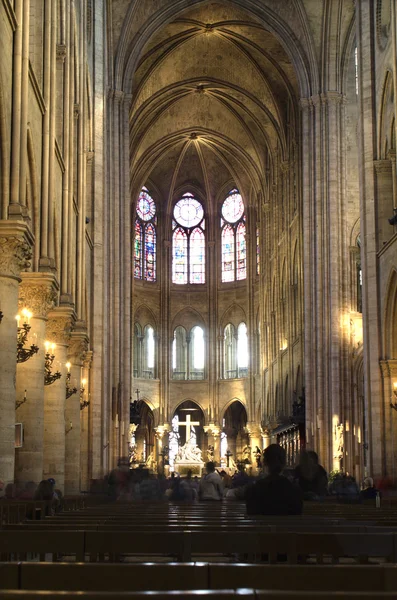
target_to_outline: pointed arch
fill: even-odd
[[[385,310],[383,322],[383,336],[384,356],[388,361],[389,359],[393,360],[397,359],[397,270],[392,269],[387,287],[386,296]]]

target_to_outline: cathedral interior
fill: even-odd
[[[220,465],[243,462],[255,470],[255,451],[275,442],[285,447],[291,467],[304,447],[316,450],[325,469],[352,473],[360,481],[365,475],[397,477],[397,198],[396,155],[397,13],[394,0],[114,0],[2,0],[0,7],[0,359],[0,480],[21,483],[52,477],[68,495],[86,490],[124,460],[133,468],[146,463],[156,473],[172,468],[179,448],[189,442]]]

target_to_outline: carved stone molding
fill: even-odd
[[[392,163],[390,159],[385,159],[383,160],[374,160],[373,162],[375,170],[377,174],[384,173],[389,173],[391,176],[392,170]]]
[[[84,368],[85,368],[88,370],[90,370],[92,365],[93,355],[93,351],[88,351],[85,353],[84,364]]]
[[[75,120],[76,119],[78,119],[80,115],[80,104],[76,104],[78,103],[74,104],[74,112],[73,112]]]
[[[60,62],[64,62],[66,57],[67,52],[66,45],[62,44],[57,44],[56,49],[56,60]]]
[[[70,339],[71,329],[75,319],[75,315],[73,309],[66,307],[59,307],[48,313],[48,321],[46,329],[46,336],[49,342],[58,344],[59,345],[68,345]]]
[[[390,378],[390,377],[397,378],[397,360],[393,359],[389,359],[391,360],[380,360],[379,363],[383,379]]]
[[[93,151],[87,151],[86,154],[86,160],[88,165],[91,165],[93,161],[95,154],[95,152]]]
[[[53,275],[48,273],[21,273],[21,284],[19,288],[19,309],[28,308],[36,318],[46,318],[48,312],[55,306],[57,299],[57,295],[59,287],[57,281]]]
[[[29,261],[32,256],[32,252],[31,248],[34,242],[34,238],[27,225],[22,222],[0,221],[0,276],[19,278],[22,270],[27,269],[30,265]]]
[[[68,358],[73,364],[77,364],[83,366],[88,351],[89,339],[87,333],[72,331],[70,335],[69,344],[67,352]]]

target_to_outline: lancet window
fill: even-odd
[[[134,278],[153,282],[156,281],[156,228],[157,222],[155,202],[151,197],[146,187],[143,187],[138,199],[134,224]]]
[[[246,278],[246,229],[244,208],[244,204],[241,196],[237,189],[232,189],[222,204],[221,213],[221,260],[222,282],[230,282],[238,280],[242,280]]]
[[[175,328],[172,349],[172,375],[173,379],[186,380],[200,380],[205,378],[205,349],[204,330],[199,326],[194,326],[188,334],[183,326],[179,326]]]
[[[133,361],[133,371],[134,377],[139,377],[149,379],[155,378],[155,360],[156,356],[155,335],[154,329],[151,325],[147,325],[142,329],[139,323],[135,323],[134,328],[134,337],[133,348],[134,352]]]
[[[190,193],[185,193],[182,197],[175,205],[173,213],[173,220],[172,225],[173,229],[172,240],[172,281],[176,284],[201,284],[205,283],[205,223],[204,210],[202,204]]]
[[[245,323],[240,323],[237,329],[230,323],[225,327],[224,334],[224,379],[230,379],[243,377],[247,377],[248,373],[248,343],[247,328]]]

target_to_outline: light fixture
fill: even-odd
[[[21,312],[23,320],[22,326],[20,326],[21,316],[19,313],[16,317],[17,323],[17,363],[22,363],[27,361],[35,354],[39,351],[39,347],[34,344],[31,345],[29,349],[24,347],[27,342],[28,335],[31,329],[29,322],[31,317],[32,317],[32,313],[25,308]]]
[[[66,366],[68,371],[66,377],[66,399],[70,398],[70,397],[78,391],[76,387],[70,387],[71,373],[70,374],[71,363],[67,361]]]
[[[24,395],[24,396],[22,400],[16,400],[16,404],[15,408],[16,410],[27,401],[27,391],[25,388]]]
[[[61,378],[62,374],[58,371],[52,374],[52,367],[55,356],[54,352],[55,352],[56,345],[51,343],[47,341],[45,344],[46,351],[45,356],[45,366],[44,385],[51,385],[56,381]]]
[[[396,382],[393,382],[392,397],[393,399],[393,395],[397,400],[397,381],[395,381]],[[397,410],[397,402],[393,402],[395,403],[390,402],[390,407],[396,410]]]
[[[81,383],[80,392],[80,410],[82,410],[90,405],[90,400],[86,400],[84,396],[85,388],[86,383],[87,383],[86,379],[82,379]]]

